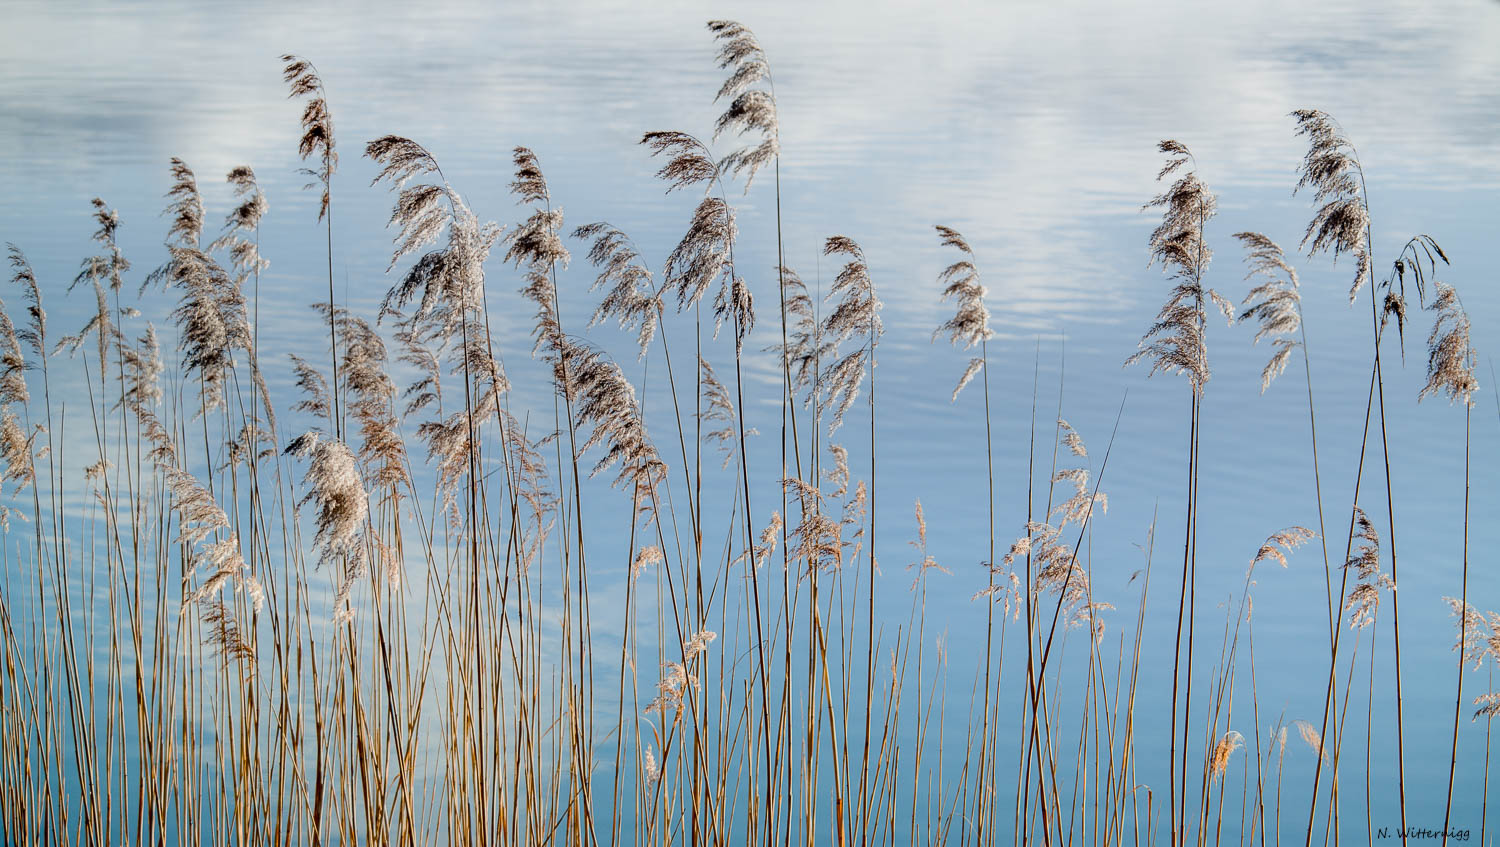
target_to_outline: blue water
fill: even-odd
[[[423,141],[481,217],[511,224],[523,214],[507,193],[514,144],[534,148],[570,225],[606,218],[630,233],[657,267],[686,224],[693,198],[664,195],[639,135],[660,128],[709,133],[720,79],[704,18],[736,17],[755,29],[774,63],[780,114],[786,262],[826,289],[838,267],[818,254],[824,237],[843,233],[864,244],[885,310],[879,365],[877,549],[891,622],[905,621],[913,501],[921,498],[931,529],[930,552],[954,574],[934,577],[930,608],[951,633],[954,702],[966,699],[973,657],[962,645],[982,629],[982,561],[987,555],[982,402],[976,386],[948,401],[968,354],[929,339],[950,308],[938,301],[936,274],[952,258],[938,247],[934,223],[962,230],[977,252],[999,338],[990,344],[1000,546],[1023,532],[1028,437],[1035,390],[1045,465],[1056,406],[1087,440],[1096,472],[1123,400],[1124,408],[1102,487],[1111,498],[1090,539],[1096,596],[1114,603],[1106,643],[1134,626],[1136,550],[1159,513],[1139,711],[1142,782],[1165,782],[1165,730],[1186,468],[1188,390],[1182,379],[1120,368],[1164,299],[1169,283],[1146,262],[1160,138],[1187,142],[1220,202],[1208,283],[1237,302],[1248,287],[1232,232],[1257,229],[1293,249],[1312,213],[1310,197],[1291,195],[1304,145],[1286,113],[1309,106],[1335,114],[1359,148],[1369,182],[1378,276],[1411,234],[1431,233],[1454,261],[1439,276],[1459,288],[1473,322],[1482,386],[1473,415],[1470,601],[1482,610],[1500,606],[1493,570],[1500,488],[1492,477],[1500,441],[1489,356],[1500,314],[1494,237],[1500,169],[1500,3],[1049,4],[838,5],[681,3],[473,4],[434,12],[419,4],[209,8],[155,1],[112,5],[9,2],[0,43],[0,239],[22,247],[45,282],[52,324],[70,331],[92,305],[61,291],[91,247],[88,199],[101,195],[122,214],[121,245],[140,273],[160,262],[168,157],[181,156],[198,172],[213,228],[230,198],[218,175],[243,162],[254,166],[272,207],[263,227],[262,349],[322,360],[316,317],[304,306],[321,297],[323,234],[294,152],[299,105],[287,100],[277,57],[288,50],[313,58],[325,78],[342,158],[335,189],[334,261],[340,301],[371,316],[387,288],[389,195],[360,154],[364,141],[391,132]],[[1417,826],[1441,825],[1454,680],[1453,624],[1443,597],[1459,593],[1464,413],[1440,399],[1418,403],[1430,317],[1423,313],[1384,355],[1401,582],[1409,819]],[[1252,347],[1250,327],[1211,327],[1199,504],[1200,635],[1212,656],[1251,557],[1267,534],[1294,523],[1316,528],[1303,378],[1298,361],[1262,396],[1257,389],[1267,346]],[[1368,302],[1346,303],[1350,265],[1296,256],[1303,279],[1331,557],[1342,551],[1370,367]],[[1326,656],[1322,563],[1315,543],[1257,574],[1255,624],[1262,737],[1277,717],[1319,721]],[[775,342],[775,214],[768,173],[740,198],[740,264],[763,310],[749,351]],[[528,362],[531,308],[512,294],[520,275],[493,261],[490,300],[521,408],[549,406],[545,367]],[[779,374],[767,353],[746,362],[748,422],[769,435],[751,443],[752,467],[775,480]],[[1392,686],[1376,680],[1375,825],[1396,828]],[[1478,833],[1484,726],[1463,721],[1455,824]],[[583,245],[574,243],[575,264],[561,280],[565,322],[582,328],[593,305]],[[1368,470],[1362,502],[1384,527],[1382,470]],[[588,337],[630,363],[634,342],[608,326]],[[839,435],[864,463],[864,403]],[[268,377],[283,398],[292,395],[285,359],[267,355]],[[1288,751],[1288,785],[1308,767],[1313,754],[1297,746]],[[1377,675],[1390,674],[1389,629],[1381,624]],[[1252,738],[1250,711],[1238,705],[1230,726]],[[602,544],[624,525],[619,514],[598,528]],[[1484,672],[1466,679],[1466,693],[1484,691]],[[714,347],[724,375],[728,345]],[[1349,785],[1363,766],[1345,762]]]

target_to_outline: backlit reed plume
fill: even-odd
[[[252,341],[242,293],[232,278],[200,245],[203,217],[203,207],[193,172],[183,161],[173,158],[172,163],[173,185],[168,195],[171,201],[166,212],[173,220],[168,235],[169,261],[148,275],[147,284],[161,283],[179,291],[178,305],[171,315],[178,326],[182,363],[189,372],[195,372],[200,381],[202,401],[201,413],[218,408],[222,403],[235,349],[250,351]]]
[[[596,446],[603,446],[604,452],[591,470],[591,477],[618,465],[615,485],[630,483],[637,499],[652,491],[663,476],[664,466],[647,434],[634,388],[618,365],[596,350],[574,346],[569,351],[568,394],[578,400],[574,415],[576,427],[592,429],[579,448],[580,455]]]
[[[418,303],[410,318],[418,339],[430,337],[449,338],[460,335],[465,314],[482,306],[484,277],[483,266],[502,229],[493,223],[482,223],[447,182],[435,158],[417,142],[390,134],[368,143],[365,154],[383,168],[372,183],[386,182],[398,195],[388,224],[398,227],[394,248],[387,270],[393,269],[404,257],[422,250],[447,232],[444,247],[424,252],[387,294],[381,306],[382,315],[398,313],[414,300]],[[438,181],[409,184],[416,177],[435,176]]]
[[[1008,613],[1014,600],[1018,612],[1021,590],[1014,571],[1017,561],[1030,557],[1033,584],[1027,588],[1037,596],[1045,592],[1058,593],[1062,606],[1070,608],[1072,621],[1081,623],[1080,614],[1086,614],[1092,608],[1105,608],[1108,604],[1093,604],[1087,572],[1079,565],[1078,556],[1064,538],[1064,531],[1073,524],[1083,529],[1093,517],[1096,509],[1102,515],[1107,509],[1108,501],[1105,493],[1089,486],[1090,474],[1086,467],[1058,469],[1053,476],[1051,485],[1068,484],[1073,492],[1053,507],[1047,521],[1032,521],[1027,524],[1026,534],[1017,539],[998,563],[991,565],[992,587],[978,593],[976,597],[988,596],[1005,603]],[[1086,457],[1087,451],[1083,441],[1066,421],[1059,420],[1059,441],[1073,456]]]
[[[368,512],[368,496],[354,455],[344,443],[313,430],[291,441],[286,450],[289,454],[310,459],[304,478],[306,492],[298,502],[299,506],[312,503],[315,509],[313,547],[320,549],[320,561],[325,564],[341,563],[342,571],[333,602],[335,624],[351,620],[354,613],[350,598],[354,582],[367,573],[368,561],[365,551],[363,530]]]
[[[13,404],[25,409],[30,399],[24,375],[26,364],[17,334],[2,301],[0,301],[0,486],[13,482],[17,491],[33,483],[35,474],[32,459],[31,444],[16,414],[11,408]],[[8,525],[9,510],[0,509],[0,519]]]
[[[720,47],[717,59],[721,69],[734,68],[715,97],[715,102],[726,99],[730,103],[715,123],[714,140],[729,131],[738,134],[759,133],[759,142],[726,155],[718,166],[720,170],[738,175],[745,172],[747,191],[757,171],[779,155],[779,127],[773,81],[764,50],[751,30],[736,22],[716,19],[707,25]]]
[[[1238,732],[1231,730],[1223,734],[1215,746],[1210,758],[1210,777],[1219,778],[1223,776],[1233,753],[1243,748],[1243,736]]]
[[[122,347],[122,357],[125,375],[125,387],[120,403],[133,412],[143,408],[152,408],[159,404],[162,398],[160,379],[163,369],[158,338],[154,325],[148,322],[146,331],[138,340],[136,345]]]
[[[209,252],[227,250],[235,284],[242,300],[245,282],[254,279],[254,310],[248,317],[251,323],[249,354],[252,380],[260,397],[271,432],[276,432],[276,418],[268,387],[258,362],[258,289],[259,277],[271,264],[259,251],[260,223],[269,208],[266,196],[260,189],[253,169],[245,165],[231,168],[225,179],[233,188],[236,204],[226,216],[223,231],[210,245]]]
[[[1454,652],[1460,653],[1460,665],[1468,665],[1477,670],[1485,657],[1490,655],[1496,644],[1500,642],[1500,632],[1496,631],[1484,614],[1471,605],[1453,597],[1444,597],[1444,601],[1449,605],[1451,613],[1459,622],[1459,636],[1453,647]],[[1500,616],[1492,616],[1499,622]]]
[[[1270,337],[1275,351],[1263,369],[1261,377],[1261,393],[1265,392],[1273,380],[1283,372],[1291,355],[1301,344],[1298,334],[1302,325],[1299,281],[1296,271],[1286,260],[1284,252],[1276,243],[1264,235],[1256,232],[1239,232],[1234,235],[1247,250],[1246,261],[1249,268],[1246,278],[1260,280],[1247,294],[1242,302],[1238,321],[1257,320],[1259,324],[1253,344]]]
[[[830,435],[841,426],[845,415],[855,402],[867,372],[873,378],[875,348],[883,331],[883,324],[879,315],[882,304],[876,295],[864,253],[858,244],[846,236],[832,236],[825,243],[823,255],[847,256],[848,260],[836,277],[827,298],[837,301],[822,323],[820,333],[833,350],[853,338],[860,343],[855,349],[825,364],[820,380],[823,394],[819,401],[820,414],[832,413],[827,427]]]
[[[8,261],[12,269],[11,282],[20,287],[27,306],[28,324],[16,331],[16,338],[30,348],[34,356],[43,361],[48,353],[46,337],[46,315],[40,290],[34,271],[22,251],[13,244],[7,244]]]
[[[358,456],[365,468],[365,479],[371,488],[383,492],[389,497],[399,498],[404,484],[409,484],[405,446],[393,408],[397,388],[387,372],[387,350],[383,340],[366,321],[339,308],[336,320],[343,343],[342,372],[349,398],[348,409],[357,424],[360,437]],[[319,309],[327,309],[326,304],[319,304]]]
[[[956,307],[955,314],[934,331],[933,339],[946,332],[951,343],[968,350],[977,345],[982,345],[995,334],[989,325],[990,316],[984,300],[988,290],[980,283],[979,272],[973,260],[973,250],[960,233],[949,227],[938,225],[936,229],[944,246],[955,248],[963,254],[961,258],[947,266],[939,275],[938,280],[944,287],[942,294],[943,300],[954,299]],[[955,402],[960,392],[984,368],[984,357],[973,357],[970,361],[953,392],[952,398]]]
[[[687,231],[669,255],[664,268],[665,286],[676,291],[679,312],[696,306],[713,283],[719,283],[713,302],[716,334],[726,320],[733,324],[736,333],[737,351],[755,323],[753,299],[743,280],[737,275],[733,260],[733,248],[737,232],[734,213],[723,197],[723,188],[718,178],[719,169],[706,145],[683,131],[647,132],[640,142],[650,148],[653,156],[664,155],[668,160],[657,172],[658,177],[668,182],[668,191],[701,185],[706,194],[695,210]],[[721,196],[708,194],[717,185]]]
[[[207,632],[205,641],[226,659],[253,662],[256,656],[256,651],[252,633],[244,632],[228,606],[221,599],[205,600],[201,605],[200,620]]]
[[[1251,563],[1251,568],[1263,561],[1274,561],[1282,567],[1287,567],[1287,554],[1308,541],[1316,537],[1316,533],[1304,527],[1294,526],[1276,532],[1268,537],[1258,550]]]
[[[1428,369],[1427,382],[1419,393],[1419,399],[1431,395],[1445,394],[1451,402],[1461,401],[1471,407],[1473,393],[1479,388],[1474,373],[1476,356],[1470,344],[1470,321],[1454,288],[1441,282],[1436,282],[1434,299],[1429,308],[1438,314],[1428,339]]]
[[[639,357],[644,357],[657,331],[662,308],[660,294],[655,288],[652,275],[642,260],[634,244],[627,235],[607,222],[596,222],[577,227],[572,234],[575,239],[593,239],[587,258],[600,272],[589,290],[606,289],[606,293],[590,318],[589,327],[596,326],[610,319],[616,320],[622,330],[636,332]]]
[[[1468,604],[1452,598],[1445,598],[1456,617],[1460,618],[1461,632],[1453,650],[1460,653],[1461,663],[1470,664],[1476,671],[1487,657],[1493,662],[1500,662],[1500,614],[1492,611],[1486,615]],[[1488,692],[1474,698],[1473,703],[1476,709],[1472,716],[1473,721],[1482,718],[1491,719],[1500,715],[1500,692]]]
[[[208,576],[189,593],[187,603],[198,603],[213,599],[223,588],[232,586],[236,592],[243,592],[251,601],[254,608],[259,611],[264,599],[264,590],[242,557],[237,536],[232,532],[226,537],[210,540],[222,530],[230,530],[231,523],[210,492],[201,485],[191,473],[168,464],[158,464],[172,498],[172,507],[179,517],[178,535],[173,541],[192,549],[190,561],[186,564],[183,580],[185,586],[192,586],[199,570],[207,566]]]
[[[1336,121],[1328,114],[1319,110],[1303,109],[1291,113],[1297,123],[1297,134],[1308,138],[1309,148],[1302,161],[1296,192],[1310,187],[1314,192],[1314,203],[1320,207],[1308,225],[1301,245],[1311,254],[1328,251],[1335,258],[1346,253],[1354,257],[1356,264],[1355,275],[1349,291],[1350,303],[1371,278],[1371,259],[1368,238],[1369,214],[1364,195],[1364,177],[1356,150]]]
[[[121,252],[118,246],[116,235],[120,224],[120,219],[117,211],[109,208],[101,198],[95,198],[91,201],[98,228],[91,238],[103,246],[105,253],[84,259],[79,273],[73,281],[73,286],[84,280],[107,281],[110,291],[118,291],[123,283],[123,274],[130,270],[131,265]]]
[[[1142,208],[1163,208],[1163,220],[1150,236],[1150,264],[1160,263],[1174,285],[1155,322],[1142,338],[1139,351],[1127,359],[1126,365],[1148,359],[1152,375],[1160,371],[1185,374],[1196,393],[1201,393],[1209,377],[1206,343],[1206,301],[1210,300],[1229,317],[1234,308],[1214,291],[1204,287],[1202,279],[1213,254],[1204,241],[1204,226],[1216,214],[1216,198],[1192,169]],[[1195,162],[1188,148],[1174,139],[1160,142],[1158,149],[1169,157],[1157,177],[1158,181]]]
[[[820,336],[820,325],[816,318],[813,301],[804,282],[792,268],[781,267],[779,271],[788,322],[788,331],[786,343],[773,345],[767,349],[778,355],[779,363],[789,375],[790,387],[793,392],[812,388],[822,359],[833,357],[833,346]]]
[[[301,172],[313,179],[303,189],[321,187],[318,222],[326,221],[325,232],[328,293],[327,302],[335,305],[333,265],[331,181],[338,164],[334,131],[323,82],[314,65],[300,56],[288,54],[282,56],[284,81],[289,85],[289,98],[305,98],[306,102],[300,122],[302,132],[298,145],[299,156],[304,162],[315,156],[317,164],[315,168],[304,168]],[[335,436],[342,437],[343,414],[340,408],[337,336],[330,312],[329,335],[333,387],[331,419]]]
[[[315,168],[302,170],[316,181],[308,186],[321,185],[320,205],[318,219],[320,223],[331,210],[331,179],[337,168],[338,161],[333,126],[327,103],[324,85],[314,65],[301,57],[289,54],[282,56],[284,81],[289,85],[289,98],[307,98],[300,122],[302,132],[298,146],[299,156],[304,160],[315,157],[318,164]]]
[[[105,287],[96,279],[89,280],[94,290],[96,308],[83,328],[76,333],[63,336],[57,343],[54,349],[54,354],[67,349],[70,353],[76,354],[90,335],[96,336],[97,345],[97,358],[96,362],[102,384],[106,378],[109,348],[117,339],[118,332],[112,319]]]
[[[262,219],[268,210],[268,201],[258,185],[254,171],[248,166],[241,165],[231,169],[225,179],[233,188],[236,204],[226,216],[223,233],[211,243],[210,250],[227,250],[231,259],[231,267],[236,271],[240,285],[249,277],[267,269],[270,263],[259,252],[258,231]]]
[[[1350,592],[1344,610],[1349,613],[1349,624],[1351,628],[1360,629],[1374,623],[1380,599],[1380,591],[1394,589],[1394,585],[1389,576],[1380,570],[1380,535],[1361,508],[1355,506],[1355,538],[1361,541],[1344,566],[1355,571],[1358,582]]]
[[[571,257],[560,236],[563,224],[563,210],[552,208],[549,189],[535,153],[524,147],[516,147],[512,153],[517,175],[509,187],[520,203],[534,204],[532,215],[504,236],[508,246],[505,261],[525,268],[527,284],[521,293],[536,305],[535,326],[535,349],[547,348],[556,368],[563,368],[568,341],[562,334],[554,272],[558,266],[566,267]],[[559,370],[557,385],[567,391],[567,381]]]
[[[803,562],[804,574],[826,570],[836,570],[844,564],[846,543],[843,538],[843,523],[826,513],[823,504],[826,495],[816,487],[798,479],[788,478],[783,480],[784,489],[797,501],[800,520],[789,531],[786,554],[789,568],[792,562]]]

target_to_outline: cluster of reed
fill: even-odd
[[[1133,359],[1188,378],[1190,438],[1165,787],[1136,733],[1138,686],[1155,525],[1134,614],[1110,651],[1086,538],[1104,508],[1108,449],[1095,467],[1080,435],[1061,416],[1039,428],[1033,399],[1026,516],[997,517],[989,371],[990,316],[975,250],[958,230],[936,227],[953,258],[933,288],[956,307],[934,334],[974,352],[952,396],[980,380],[989,532],[974,597],[987,610],[979,667],[952,668],[928,613],[954,593],[928,587],[946,568],[927,552],[926,516],[916,503],[909,620],[880,621],[876,523],[876,359],[883,330],[874,269],[856,240],[833,235],[823,250],[843,264],[826,297],[816,297],[782,258],[778,114],[767,53],[744,26],[714,21],[725,108],[711,135],[750,141],[725,155],[685,131],[643,135],[667,188],[695,196],[686,234],[655,271],[627,234],[605,221],[567,228],[534,152],[515,148],[513,192],[526,216],[508,229],[482,219],[417,140],[387,135],[364,147],[394,196],[393,284],[377,315],[358,316],[334,301],[335,135],[322,80],[310,61],[284,56],[289,93],[304,103],[300,144],[328,238],[327,360],[292,359],[299,397],[273,397],[258,356],[260,224],[269,206],[248,166],[228,173],[238,201],[212,241],[194,171],[173,159],[166,258],[140,285],[172,293],[178,367],[164,366],[156,327],[130,305],[116,212],[94,200],[99,250],[66,286],[94,290],[98,309],[76,334],[49,337],[41,285],[20,248],[10,247],[11,278],[26,307],[17,324],[0,307],[0,520],[9,530],[0,607],[0,821],[6,843],[833,843],[1215,843],[1281,839],[1286,730],[1293,725],[1318,754],[1311,785],[1287,787],[1308,844],[1370,820],[1370,767],[1359,822],[1338,790],[1360,648],[1372,675],[1362,747],[1370,755],[1375,622],[1388,598],[1400,727],[1400,631],[1381,348],[1385,329],[1407,325],[1406,279],[1435,316],[1426,389],[1472,408],[1475,358],[1458,294],[1431,277],[1446,258],[1430,237],[1413,238],[1378,284],[1360,160],[1336,123],[1320,111],[1294,113],[1310,147],[1301,174],[1318,207],[1303,246],[1357,260],[1351,300],[1369,288],[1373,331],[1369,403],[1342,559],[1329,551],[1298,275],[1280,247],[1260,234],[1239,233],[1255,283],[1238,309],[1206,285],[1214,200],[1186,145],[1163,141],[1163,218],[1148,246],[1173,288]],[[1195,658],[1199,441],[1209,373],[1206,335],[1215,308],[1273,343],[1262,391],[1297,357],[1304,365],[1318,529],[1278,530],[1255,553],[1211,664]],[[1323,548],[1329,645],[1323,713],[1262,730],[1250,607],[1253,569],[1316,537]],[[741,276],[730,184],[769,169],[775,179],[780,468],[748,467],[744,369],[762,281]],[[535,312],[534,348],[555,388],[552,413],[516,411],[489,315],[497,246]],[[1500,621],[1467,603],[1467,497],[1453,755],[1465,709],[1464,667],[1500,656]],[[562,322],[563,303],[602,289],[590,325],[613,321],[638,338],[641,379]],[[48,365],[62,352],[82,360],[87,402],[55,399]],[[1386,464],[1384,503],[1361,500],[1366,457]],[[862,397],[869,430],[853,439],[862,461],[835,438]],[[587,252],[592,288],[565,274],[572,245]],[[624,502],[626,536],[599,533]],[[600,582],[624,593],[607,611],[596,606]],[[1476,716],[1500,713],[1500,695],[1484,694]],[[1239,801],[1225,795],[1238,751]],[[883,525],[880,551],[897,556]],[[968,686],[966,709],[947,699]]]

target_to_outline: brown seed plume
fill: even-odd
[[[719,164],[721,172],[746,173],[746,192],[759,169],[779,155],[779,124],[771,72],[764,50],[751,30],[739,23],[725,20],[714,20],[707,25],[720,47],[718,62],[721,69],[734,68],[715,97],[715,103],[726,98],[730,103],[715,123],[714,140],[728,131],[738,135],[757,133],[759,141],[728,154]]]
[[[330,183],[338,163],[333,126],[329,112],[324,85],[313,64],[298,56],[289,54],[280,57],[284,64],[283,79],[289,86],[289,98],[307,98],[300,124],[303,131],[298,148],[299,155],[304,161],[311,157],[317,157],[317,168],[304,169],[303,173],[313,178],[322,187],[318,220],[322,221],[330,208]]]
[[[1470,321],[1454,288],[1442,282],[1434,282],[1435,296],[1429,309],[1436,312],[1437,316],[1428,339],[1429,356],[1427,382],[1419,393],[1419,400],[1430,395],[1445,394],[1451,402],[1461,401],[1468,406],[1473,406],[1472,395],[1479,388],[1474,373],[1477,357],[1470,343]]]
[[[825,241],[824,255],[848,256],[848,260],[836,277],[827,298],[835,301],[833,308],[821,324],[820,334],[832,354],[820,377],[822,394],[819,400],[820,413],[831,413],[827,430],[830,435],[840,427],[845,415],[857,398],[867,370],[874,369],[874,350],[884,327],[878,313],[883,306],[876,294],[864,253],[856,242],[846,236],[832,236]],[[852,338],[860,342],[856,349],[837,358],[837,348]]]
[[[1351,303],[1372,275],[1368,238],[1369,214],[1364,199],[1362,169],[1355,149],[1335,119],[1321,110],[1303,109],[1291,113],[1297,124],[1297,135],[1308,138],[1309,148],[1301,164],[1296,192],[1311,187],[1318,210],[1308,225],[1301,246],[1311,254],[1330,252],[1336,260],[1340,254],[1348,253],[1356,259],[1356,271],[1349,293]]]
[[[1298,338],[1302,320],[1299,281],[1295,269],[1287,262],[1282,248],[1263,234],[1252,232],[1239,232],[1234,236],[1246,249],[1247,279],[1260,280],[1247,294],[1242,302],[1238,321],[1257,320],[1259,325],[1253,344],[1270,337],[1275,351],[1262,371],[1261,392],[1265,392],[1273,380],[1283,372],[1291,355],[1302,344]]]
[[[962,254],[961,258],[947,266],[939,275],[938,281],[943,287],[942,298],[956,300],[956,310],[954,316],[943,323],[933,334],[934,339],[946,332],[951,343],[968,350],[995,336],[989,325],[990,316],[984,300],[988,290],[980,283],[979,272],[973,260],[973,251],[961,234],[950,227],[938,225],[936,229],[944,246],[956,249]],[[976,357],[970,360],[952,395],[954,402],[962,390],[984,366],[984,358]]]
[[[662,309],[660,294],[655,288],[652,275],[642,260],[634,244],[625,233],[606,222],[596,222],[577,227],[572,234],[575,239],[593,239],[587,258],[600,271],[590,290],[605,288],[607,292],[591,316],[589,327],[595,326],[609,319],[615,319],[622,330],[633,331],[637,334],[638,356],[643,358],[657,330]]]
[[[1150,360],[1152,376],[1159,371],[1185,374],[1196,393],[1201,393],[1210,375],[1206,347],[1206,301],[1211,301],[1229,318],[1234,307],[1214,291],[1204,287],[1202,280],[1213,254],[1203,239],[1203,228],[1216,212],[1216,198],[1193,170],[1186,171],[1169,188],[1142,208],[1163,208],[1163,219],[1149,239],[1150,264],[1160,263],[1174,285],[1154,324],[1141,339],[1140,350],[1125,361],[1127,366],[1141,360]],[[1188,148],[1176,140],[1164,140],[1158,146],[1168,159],[1158,175],[1158,181],[1196,162]]]

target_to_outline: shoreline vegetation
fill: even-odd
[[[928,516],[916,500],[910,524],[876,523],[877,464],[882,275],[855,238],[829,235],[822,252],[840,268],[824,294],[787,266],[783,247],[779,123],[770,56],[746,26],[713,20],[723,112],[708,132],[650,131],[640,140],[668,194],[694,202],[684,234],[666,257],[652,261],[613,223],[566,221],[535,152],[513,148],[515,224],[486,221],[420,140],[387,134],[362,147],[392,199],[389,291],[374,315],[335,301],[334,211],[341,202],[333,100],[311,61],[284,55],[283,78],[302,111],[298,147],[327,242],[326,358],[291,358],[296,394],[276,395],[261,372],[260,225],[271,206],[248,165],[228,172],[235,204],[215,227],[188,162],[170,161],[165,262],[142,274],[117,246],[118,213],[94,199],[97,250],[71,280],[39,280],[20,245],[8,246],[10,284],[0,305],[0,515],[8,547],[0,590],[0,826],[7,844],[917,844],[1306,844],[1467,837],[1487,832],[1489,734],[1500,691],[1465,678],[1500,659],[1500,615],[1469,604],[1470,442],[1477,359],[1459,292],[1438,277],[1449,258],[1428,234],[1378,258],[1360,154],[1336,119],[1313,109],[1290,115],[1307,148],[1295,188],[1313,208],[1300,251],[1353,261],[1349,304],[1370,311],[1369,390],[1354,476],[1325,474],[1296,256],[1257,231],[1232,236],[1245,273],[1210,268],[1216,200],[1187,144],[1166,139],[1147,254],[1168,285],[1161,310],[1125,363],[1183,382],[1183,536],[1145,535],[1137,598],[1095,595],[1091,523],[1104,513],[1113,439],[1091,444],[1033,390],[1027,478],[996,474],[991,390],[992,305],[980,273],[994,267],[955,227],[931,222],[949,264],[927,285],[953,312],[931,335],[954,348],[952,400],[981,393],[966,486],[986,492],[986,538],[971,539],[985,632],[973,667],[952,665],[933,606],[955,599],[930,579],[953,571],[928,552]],[[1462,577],[1452,589],[1456,659],[1444,821],[1434,830],[1411,821],[1397,557],[1402,501],[1391,485],[1387,407],[1432,398],[1463,410]],[[1259,390],[1281,378],[1306,384],[1308,526],[1269,527],[1259,550],[1211,551],[1214,562],[1247,562],[1242,588],[1220,612],[1200,598],[1199,478],[1212,339],[1243,322],[1271,349]],[[1303,663],[1323,706],[1298,720],[1262,711],[1256,675],[1254,574],[1296,558],[1323,571],[1326,632]],[[517,409],[490,315],[517,306],[504,267],[521,275],[536,359],[551,377],[552,408]],[[749,363],[772,361],[779,373],[779,468],[749,467]],[[776,273],[741,274],[735,199],[750,190],[775,200]],[[1141,668],[1170,660],[1146,651],[1147,589],[1165,581],[1177,603],[1150,611],[1173,630],[1170,687],[1142,690]],[[1387,397],[1384,365],[1427,325],[1427,378],[1418,398]],[[1479,820],[1455,820],[1453,798],[1459,759],[1484,762]],[[1391,696],[1396,773],[1372,775],[1377,700]],[[49,327],[44,300],[94,294],[96,306],[81,329]],[[635,336],[637,363],[595,347],[586,331],[608,322]],[[58,397],[51,367],[81,368],[87,396]],[[879,616],[903,581],[879,578],[906,566],[907,619]],[[629,537],[605,537],[590,527],[625,503]],[[131,303],[149,291],[176,299],[169,315],[147,315]],[[1150,785],[1137,777],[1145,744],[1169,757]],[[1484,750],[1459,746],[1464,721],[1484,722]],[[1140,739],[1136,722],[1147,714],[1167,727],[1166,739]],[[997,511],[997,498],[1025,489],[1026,515]],[[780,340],[765,351],[746,344],[758,321]],[[562,321],[580,297],[593,310],[587,327]],[[1284,778],[1286,758],[1307,751],[1316,763]],[[604,612],[599,584],[620,587]]]

